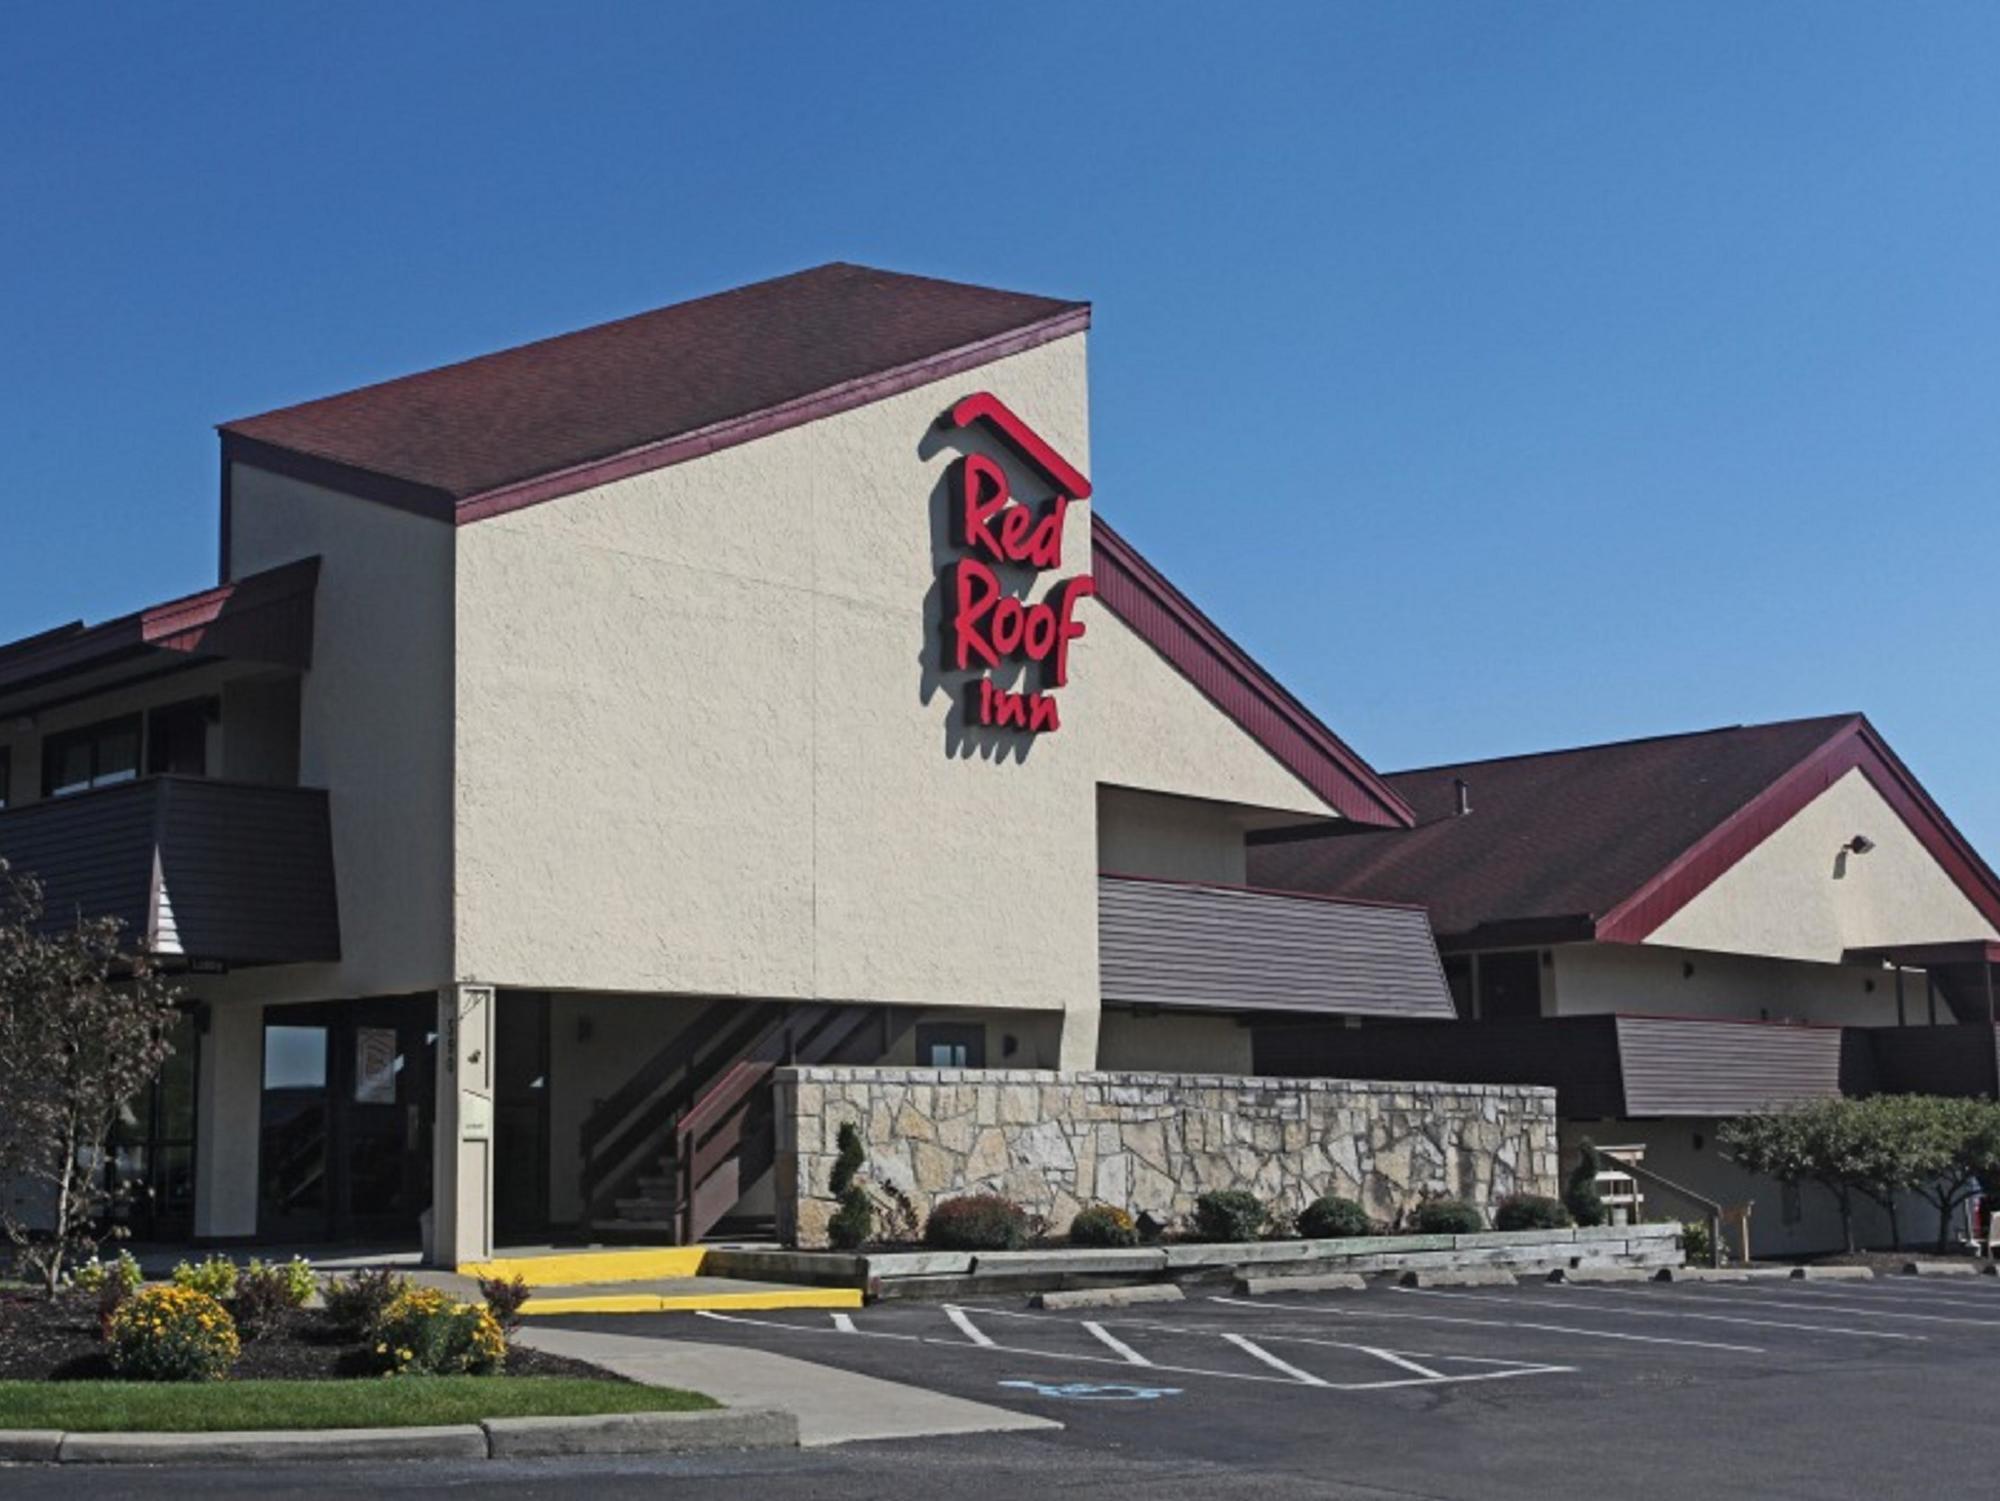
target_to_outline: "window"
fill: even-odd
[[[140,771],[141,717],[134,715],[102,722],[49,737],[43,744],[43,796],[63,796],[135,779]]]
[[[207,775],[207,746],[208,726],[217,715],[217,703],[213,698],[189,701],[154,709],[148,714],[146,756],[146,770],[149,775],[181,775],[201,777]]]
[[[1531,1019],[1541,1016],[1540,955],[1536,950],[1480,954],[1478,961],[1478,1014],[1482,1020],[1501,1021]]]
[[[978,1025],[925,1024],[916,1027],[915,1042],[917,1066],[927,1068],[983,1068],[985,1064],[985,1028]]]
[[[11,789],[11,750],[7,747],[0,747],[0,809],[4,809],[9,805]]]

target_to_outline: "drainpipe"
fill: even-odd
[[[1897,1018],[1897,1024],[1899,1028],[1906,1026],[1904,969],[1898,963],[1895,967],[1895,983]]]

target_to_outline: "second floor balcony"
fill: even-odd
[[[327,795],[324,790],[158,775],[0,812],[0,858],[42,884],[48,924],[68,925],[80,917],[118,919],[130,945],[142,944],[163,958],[226,966],[336,961],[341,953]]]

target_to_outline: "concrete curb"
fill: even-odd
[[[1184,1293],[1179,1286],[1170,1283],[1135,1286],[1036,1293],[1029,1301],[1034,1308],[1056,1310],[1120,1307],[1137,1304],[1170,1303],[1184,1301]]]
[[[799,1424],[795,1413],[768,1409],[724,1409],[715,1411],[635,1413],[566,1418],[536,1417],[491,1419],[481,1422],[492,1458],[671,1453],[799,1447]]]
[[[1478,1287],[1487,1286],[1519,1286],[1515,1272],[1496,1267],[1467,1267],[1463,1268],[1418,1269],[1404,1272],[1398,1280],[1401,1286],[1415,1288]]]
[[[65,1434],[58,1430],[0,1430],[0,1462],[55,1462]]]
[[[798,1448],[800,1444],[798,1415],[787,1411],[743,1408],[690,1412],[664,1412],[488,1419],[476,1424],[402,1428],[153,1433],[74,1433],[0,1430],[0,1460],[72,1464],[226,1464],[260,1465],[355,1460],[481,1459]]]
[[[362,1459],[485,1459],[488,1455],[486,1436],[478,1426],[469,1424],[437,1427],[168,1433],[77,1433],[64,1435],[57,1457],[63,1464],[273,1464]]]
[[[1249,1297],[1331,1291],[1361,1291],[1367,1288],[1366,1280],[1358,1273],[1332,1273],[1320,1275],[1302,1275],[1238,1276],[1233,1286],[1237,1295]]]

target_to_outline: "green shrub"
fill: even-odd
[[[829,1175],[829,1190],[838,1201],[838,1207],[828,1224],[828,1241],[834,1249],[846,1251],[858,1250],[873,1237],[875,1217],[873,1202],[868,1192],[856,1179],[866,1160],[866,1152],[857,1127],[852,1123],[842,1123],[836,1134],[837,1155]]]
[[[487,1277],[479,1279],[479,1287],[487,1310],[498,1324],[504,1334],[510,1335],[519,1328],[522,1317],[522,1309],[531,1296],[532,1290],[524,1277],[517,1274],[510,1277]]]
[[[196,1265],[181,1260],[170,1273],[173,1285],[202,1293],[218,1301],[225,1301],[233,1296],[236,1288],[237,1267],[228,1257],[212,1254]]]
[[[215,1298],[190,1287],[177,1285],[143,1288],[125,1299],[109,1319],[106,1331],[110,1363],[121,1378],[144,1381],[204,1381],[224,1379],[237,1359],[241,1346],[232,1319]]]
[[[1366,1237],[1373,1233],[1374,1227],[1365,1209],[1355,1200],[1328,1194],[1317,1199],[1300,1214],[1298,1224],[1299,1234],[1308,1239],[1340,1239]]]
[[[1571,1215],[1561,1202],[1551,1197],[1528,1194],[1515,1194],[1502,1199],[1496,1207],[1494,1227],[1502,1231],[1526,1231],[1565,1228],[1572,1224]]]
[[[1600,1226],[1606,1219],[1606,1210],[1595,1184],[1595,1178],[1600,1166],[1599,1154],[1591,1141],[1585,1140],[1580,1145],[1579,1161],[1567,1180],[1564,1193],[1564,1203],[1577,1226]]]
[[[1124,1210],[1108,1205],[1091,1205],[1080,1210],[1072,1220],[1068,1233],[1069,1244],[1079,1247],[1114,1248],[1137,1246],[1139,1240],[1138,1226],[1132,1216]]]
[[[69,1286],[78,1291],[91,1294],[101,1294],[111,1287],[120,1289],[120,1296],[127,1296],[143,1285],[145,1279],[141,1267],[130,1251],[126,1250],[107,1263],[94,1256],[74,1268],[67,1278]]]
[[[450,1375],[491,1373],[501,1368],[506,1358],[505,1338],[499,1325],[487,1309],[456,1300],[437,1288],[409,1287],[386,1309],[376,1330],[374,1352],[384,1374]]]
[[[1258,1240],[1269,1224],[1270,1217],[1267,1208],[1255,1194],[1241,1189],[1211,1191],[1198,1197],[1194,1221],[1195,1233],[1200,1240],[1212,1242],[1240,1242]]]
[[[975,1194],[942,1200],[933,1206],[925,1227],[925,1243],[935,1248],[948,1250],[991,1251],[1020,1249],[1027,1237],[1027,1217],[1020,1207],[995,1194]]]
[[[323,1301],[328,1320],[337,1330],[356,1338],[372,1336],[387,1310],[410,1286],[406,1278],[386,1267],[355,1272],[346,1278],[329,1277],[323,1287]]]
[[[1700,1266],[1710,1265],[1714,1260],[1714,1245],[1709,1224],[1704,1221],[1691,1221],[1682,1225],[1681,1242],[1687,1263]]]
[[[1464,1200],[1446,1197],[1426,1198],[1417,1206],[1411,1217],[1411,1229],[1418,1234],[1465,1234],[1476,1233],[1485,1227],[1479,1210]]]

